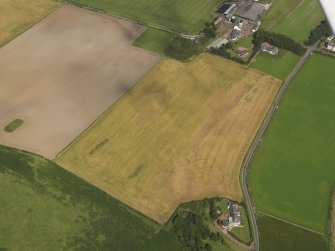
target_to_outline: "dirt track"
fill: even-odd
[[[144,27],[111,17],[69,6],[61,8],[18,38],[0,49],[0,144],[8,145],[40,154],[51,159],[72,141],[83,131],[101,114],[123,94],[130,88],[149,70],[160,60],[157,56],[130,46],[131,42],[144,31]],[[2,128],[16,118],[24,119],[24,124],[12,134],[6,133]]]

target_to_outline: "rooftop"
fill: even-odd
[[[240,7],[235,13],[235,15],[240,17],[254,21],[255,21],[265,12],[265,8],[262,4],[255,2],[251,1],[247,1],[243,3],[242,3]]]

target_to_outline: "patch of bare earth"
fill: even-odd
[[[53,158],[91,124],[100,115],[120,97],[126,92],[149,70],[159,61],[159,57],[155,55],[136,48],[129,45],[145,30],[142,26],[108,16],[69,6],[64,6],[57,10],[45,19],[17,38],[0,49],[0,144],[11,146],[37,153],[49,158]],[[17,118],[24,120],[24,125],[11,134],[6,133],[3,129],[7,124]]]

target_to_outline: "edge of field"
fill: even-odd
[[[52,14],[57,10],[63,7],[65,5],[61,2],[59,1],[55,1],[56,5],[55,5],[54,9],[38,18],[34,21],[22,27],[16,32],[15,32],[3,41],[0,41],[0,48],[11,42],[13,40],[39,23],[45,19],[50,15]]]
[[[333,185],[332,194],[330,198],[329,210],[328,215],[329,213],[329,221],[328,228],[326,234],[326,235],[328,238],[329,244],[329,248],[331,251],[335,251],[335,184]]]
[[[112,16],[131,22],[144,26],[147,26],[148,28],[152,28],[165,31],[168,32],[177,34],[181,33],[181,32],[171,29],[167,27],[156,25],[154,23],[142,21],[125,16],[121,13],[116,11],[109,11],[102,9],[85,5],[83,4],[71,2],[64,0],[58,0],[61,2],[65,4],[74,6],[80,8],[95,12]]]
[[[120,102],[122,98],[126,97],[132,89],[140,83],[142,79],[146,77],[161,61],[166,60],[168,59],[166,58],[161,58],[150,70],[143,75],[138,78],[133,86],[126,91],[122,96],[109,106],[84,130],[77,136],[66,146],[59,152],[56,155],[52,160],[57,163],[61,159],[61,155],[67,151],[70,147],[81,139],[83,135],[87,133],[90,129],[94,128],[98,122],[104,118],[107,114],[111,108],[113,106],[119,102]],[[137,49],[143,50],[145,50],[141,48]]]

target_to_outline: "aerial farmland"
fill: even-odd
[[[320,55],[312,55],[309,60],[294,80],[285,97],[280,105],[272,123],[253,162],[250,175],[250,185],[257,209],[261,212],[269,214],[305,227],[322,235],[327,235],[329,224],[329,209],[331,202],[331,197],[335,178],[333,170],[334,154],[334,138],[332,133],[334,126],[334,70],[335,62],[333,58]],[[315,147],[320,150],[315,151]]]
[[[153,66],[158,62],[159,57],[155,54],[138,49],[130,45],[144,30],[143,26],[70,6],[65,6],[60,8],[18,38],[3,47],[0,52],[0,72],[2,77],[0,81],[1,102],[0,111],[0,126],[4,127],[17,119],[24,121],[20,128],[10,134],[0,131],[0,143],[40,154],[49,158],[53,158],[72,141],[124,93],[129,89]],[[11,62],[15,62],[16,68],[11,67]]]
[[[284,251],[329,251],[335,248],[334,152],[335,78],[335,38],[318,2],[313,0],[169,0],[2,0],[0,7],[0,251],[18,250],[37,251],[71,250],[174,251]]]
[[[128,93],[105,113],[100,119],[57,158],[57,163],[90,182],[127,204],[161,223],[166,222],[179,204],[187,201],[220,195],[239,201],[242,199],[238,173],[245,153],[262,119],[282,82],[264,73],[242,67],[218,57],[204,54],[192,62],[185,64],[172,60],[164,60],[147,75]]]
[[[264,29],[275,31],[275,32],[289,36],[299,41],[304,41],[308,36],[310,31],[324,19],[324,15],[322,12],[321,7],[318,1],[310,0],[273,0],[271,8],[267,14],[264,18]]]
[[[197,34],[203,27],[204,23],[212,21],[213,16],[213,12],[218,5],[223,2],[220,0],[208,0],[204,1],[200,0],[157,0],[135,1],[103,0],[98,1],[82,0],[70,0],[70,2],[74,4],[87,6],[95,9],[102,10],[115,15],[137,21],[138,22],[171,30],[188,34]]]

